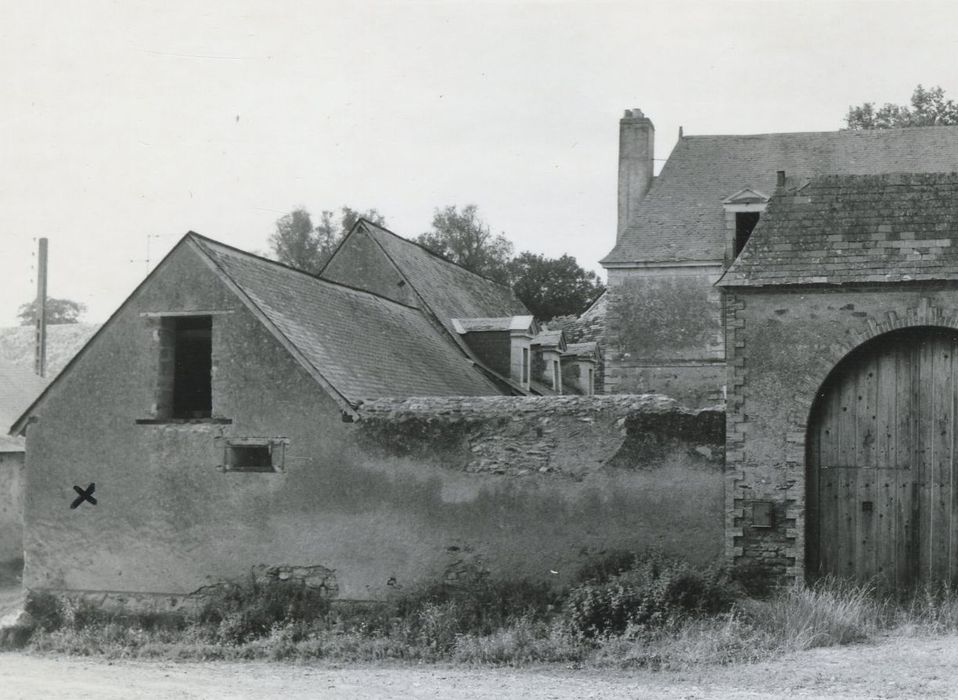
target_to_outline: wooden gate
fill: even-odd
[[[808,432],[806,534],[807,570],[811,576],[830,574],[900,587],[928,581],[955,581],[958,570],[958,507],[955,484],[955,426],[958,362],[958,333],[949,329],[921,328],[892,332],[876,338],[844,359],[826,381],[812,414]]]

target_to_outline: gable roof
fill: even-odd
[[[331,282],[191,233],[192,238],[281,334],[297,349],[314,370],[353,406],[363,399],[384,397],[497,395],[501,393],[460,351],[433,326],[420,310],[371,293]]]
[[[804,186],[776,193],[741,253],[719,282],[720,286],[757,286],[795,284],[835,284],[937,280],[958,280],[958,174],[906,174],[867,176],[832,175],[813,178]]]
[[[318,382],[346,410],[352,410],[365,399],[388,397],[501,395],[501,391],[432,324],[420,310],[362,290],[335,283],[189,232],[139,286],[137,290],[162,271],[167,260],[186,244],[196,251]],[[135,295],[135,290],[31,405],[16,420],[10,433],[19,433],[36,407]]]
[[[4,431],[0,435],[0,452],[19,452],[24,450],[24,443],[21,438],[9,437],[4,434],[20,414],[42,391],[46,385],[46,381],[25,367],[0,360],[0,425],[4,426]]]
[[[361,220],[359,224],[373,237],[400,271],[428,308],[451,334],[457,333],[452,323],[453,318],[506,317],[528,315],[529,311],[515,296],[510,288],[474,273],[433,253],[425,248],[369,221]]]
[[[690,136],[680,138],[664,167],[614,248],[600,263],[610,267],[637,262],[720,262],[724,255],[724,222],[723,200],[744,188],[773,193],[776,185],[776,171],[783,170],[791,177],[806,178],[829,173],[840,174],[873,175],[892,172],[950,172],[958,170],[958,126],[750,135]]]

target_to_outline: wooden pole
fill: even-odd
[[[47,333],[46,322],[47,274],[47,264],[48,242],[47,237],[39,238],[36,314],[35,355],[35,373],[41,377],[45,377],[46,363],[46,337]]]

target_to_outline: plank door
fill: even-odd
[[[900,331],[880,336],[842,361],[831,374],[819,397],[809,425],[807,487],[807,567],[811,577],[827,574],[903,587],[926,581],[956,581],[956,526],[958,515],[955,496],[956,408],[958,333],[945,329],[922,328]]]

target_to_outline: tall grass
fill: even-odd
[[[946,585],[891,596],[868,586],[827,579],[812,586],[785,587],[761,598],[750,597],[735,575],[718,569],[701,570],[653,552],[591,564],[568,590],[558,591],[524,581],[496,582],[480,571],[453,587],[435,584],[377,603],[333,605],[301,584],[246,581],[221,588],[193,615],[116,616],[84,604],[74,604],[49,596],[32,596],[29,607],[39,626],[28,643],[33,650],[118,657],[197,659],[323,660],[338,662],[452,662],[464,664],[511,665],[558,663],[575,665],[677,669],[759,661],[782,653],[861,642],[882,634],[936,634],[958,632],[958,594]]]

